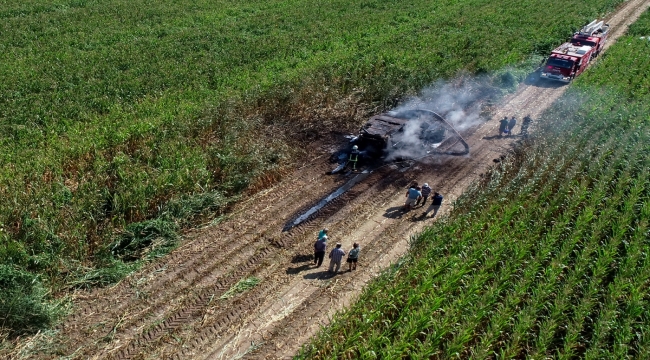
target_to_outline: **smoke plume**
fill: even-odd
[[[443,117],[456,131],[460,133],[485,121],[481,116],[481,106],[495,93],[494,87],[489,85],[488,81],[474,78],[463,78],[447,82],[440,81],[422,90],[419,96],[409,99],[404,103],[391,111],[390,113],[396,116],[402,115],[412,110],[421,109],[434,111]],[[404,128],[403,132],[392,137],[392,144],[389,143],[387,160],[393,160],[401,158],[407,158],[416,159],[426,157],[434,151],[436,144],[422,140],[423,128],[427,126],[425,122],[432,124],[430,120],[418,118],[412,118]],[[442,124],[438,122],[433,122],[433,127],[443,128]],[[447,130],[446,137],[455,136]],[[428,128],[430,132],[435,132],[435,129]]]

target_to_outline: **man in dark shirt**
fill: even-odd
[[[500,122],[499,132],[499,136],[502,136],[503,133],[507,133],[508,131],[508,126],[509,122],[507,117],[504,117]]]
[[[314,243],[314,264],[318,266],[319,268],[322,264],[326,250],[327,242],[326,244],[327,238],[325,234]]]
[[[432,199],[432,205],[435,206],[441,206],[443,200],[443,196],[437,192],[434,192],[434,195]]]
[[[443,200],[443,196],[437,192],[434,192],[434,194],[432,198],[432,203],[431,208],[433,209],[433,213],[430,217],[435,217],[437,213],[438,212]]]

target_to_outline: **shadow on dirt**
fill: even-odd
[[[493,140],[500,139],[527,138],[529,134],[529,128],[533,120],[530,115],[526,115],[523,119],[520,130],[518,134],[510,135],[498,135],[486,136],[482,137],[482,140]]]
[[[295,275],[303,271],[310,269],[311,264],[306,264],[296,267],[291,267],[287,268],[286,273],[286,274],[291,275]]]
[[[322,271],[306,274],[302,277],[305,279],[312,279],[310,280],[318,279],[322,280],[329,279],[337,275],[333,273],[329,273],[327,270],[323,270],[325,271]]]
[[[295,264],[297,263],[301,263],[309,261],[313,261],[314,257],[314,255],[310,254],[300,254],[296,255],[292,258],[291,263]]]
[[[423,212],[419,214],[413,214],[409,219],[409,221],[414,222],[424,221],[425,220],[434,218],[437,214],[440,208],[440,205],[429,205],[429,207]],[[424,206],[420,206],[415,209],[423,208],[422,207]]]
[[[406,213],[408,212],[403,209],[403,206],[393,206],[395,207],[391,207],[386,210],[384,215],[383,216],[388,218],[395,219],[399,219]]]
[[[554,81],[540,78],[539,72],[535,72],[528,76],[524,82],[526,85],[530,85],[539,88],[551,89],[555,89],[560,88],[569,84],[556,81]]]
[[[481,139],[484,140],[489,140],[502,139],[505,137],[501,135],[494,135],[492,136],[486,136]]]
[[[530,125],[533,120],[530,116],[531,115],[527,115],[523,118],[522,127],[521,125],[520,135],[523,137],[528,137],[528,130]]]
[[[515,134],[517,135],[507,135],[499,136],[501,135],[487,136],[483,137],[482,140],[486,140],[505,139],[511,139],[520,138],[523,136],[519,134]]]
[[[410,213],[422,208],[426,205],[416,205],[409,210],[404,210],[402,206],[396,206],[388,208],[383,216],[388,218],[395,219],[399,219],[403,216]],[[416,221],[422,217],[427,217],[431,218],[436,215],[440,207],[439,205],[429,205],[426,211],[418,215],[414,213],[411,216],[410,220]],[[429,216],[429,215],[433,209],[433,213]]]

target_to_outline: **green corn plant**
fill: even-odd
[[[545,235],[538,245],[540,248],[535,251],[536,256],[526,261],[524,273],[519,282],[502,302],[503,306],[494,314],[485,332],[481,337],[480,345],[470,351],[473,358],[479,359],[488,357],[492,351],[493,346],[507,329],[513,327],[509,320],[516,318],[515,313],[525,309],[536,309],[535,304],[540,301],[539,296],[546,293],[530,286],[539,279],[539,273],[549,261],[548,255],[554,252],[562,233],[573,218],[573,213],[583,201],[583,194],[577,193],[569,194],[570,186],[565,182],[556,194],[555,204],[547,207],[545,215],[539,214],[537,218],[546,219],[553,216],[557,202],[561,202],[563,197],[567,196],[575,201],[566,201],[569,205],[559,218],[554,219],[554,225],[550,232]],[[540,221],[537,228],[530,229],[529,234],[522,234],[522,237],[530,234],[541,235],[545,228],[545,221]],[[525,330],[515,330],[510,333],[515,345],[522,340]],[[524,317],[528,320],[521,322],[516,326],[524,329],[531,326],[534,319],[530,314]],[[539,284],[551,289],[552,280],[557,279],[557,275],[551,275],[543,281],[539,281]],[[565,173],[568,178],[580,170],[580,165],[584,166],[584,162],[576,162],[571,171]],[[505,357],[510,357],[515,355],[501,354]],[[545,198],[539,198],[540,202],[544,202]],[[545,192],[547,197],[551,193]],[[564,256],[569,256],[567,251]],[[527,299],[531,300],[526,304]]]

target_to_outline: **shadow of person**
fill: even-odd
[[[409,218],[409,221],[413,222],[417,222],[422,221],[426,219],[426,214],[427,213],[423,212],[422,213],[418,215],[414,214]]]
[[[326,269],[325,271],[322,271],[310,273],[303,275],[303,278],[308,280],[311,279],[317,279],[322,280],[329,279],[335,276],[337,274],[333,273],[329,273]]]
[[[313,261],[314,259],[314,255],[312,254],[298,254],[292,258],[291,263],[300,263],[308,261]]]
[[[528,129],[532,120],[532,119],[529,114],[523,118],[522,126],[521,124],[520,136],[521,134],[523,137],[527,137],[528,135]]]
[[[429,217],[432,218],[434,218],[437,214],[441,206],[442,205],[430,205],[429,207],[424,214],[427,215],[432,211],[433,211]]]
[[[501,139],[505,137],[501,135],[494,135],[492,136],[486,136],[481,139],[486,140],[488,140]]]
[[[388,208],[383,216],[388,218],[397,219],[401,218],[405,211],[404,212],[403,206],[396,206],[394,207]]]
[[[423,212],[418,215],[412,215],[409,219],[409,221],[413,222],[417,222],[425,220],[428,218],[430,219],[435,217],[439,211],[440,205],[429,205],[429,206],[426,211]],[[428,217],[429,213],[433,210],[433,213]]]
[[[307,270],[310,268],[310,264],[306,264],[296,267],[291,267],[287,268],[286,273],[286,274],[290,275],[294,275],[306,270]]]

